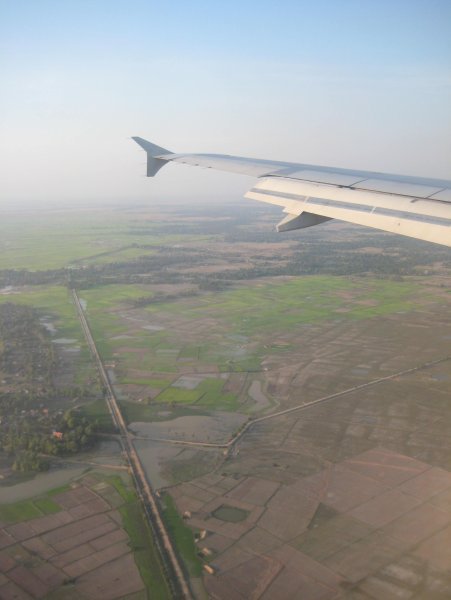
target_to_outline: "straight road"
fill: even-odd
[[[106,401],[114,423],[119,432],[122,445],[130,467],[145,513],[154,536],[154,540],[159,551],[162,562],[172,594],[175,599],[187,599],[191,600],[193,596],[164,524],[157,501],[133,444],[132,438],[125,423],[112,386],[93,338],[82,306],[75,289],[72,289],[72,296],[83,331],[90,350],[96,361],[99,374],[106,390]]]

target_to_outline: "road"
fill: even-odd
[[[140,436],[134,436],[134,439],[144,439],[152,441],[190,446],[207,447],[212,447],[220,449],[228,449],[229,454],[234,446],[249,429],[255,424],[289,414],[293,412],[307,409],[313,406],[339,398],[356,391],[365,389],[375,385],[431,367],[447,361],[451,360],[451,354],[443,357],[402,370],[380,378],[375,379],[317,399],[264,416],[249,420],[237,434],[227,442],[222,444],[218,443],[190,441],[166,438],[155,438]]]
[[[192,599],[193,596],[163,521],[157,501],[133,444],[132,437],[129,432],[119,406],[112,386],[93,338],[82,306],[76,292],[73,288],[72,295],[77,314],[90,350],[95,359],[100,376],[106,390],[106,401],[114,423],[119,432],[121,442],[133,476],[145,513],[154,536],[154,540],[158,549],[167,580],[174,598]]]

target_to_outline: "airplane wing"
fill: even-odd
[[[313,226],[331,219],[336,219],[403,235],[451,247],[451,181],[353,170],[214,154],[176,154],[138,137],[131,138],[147,152],[147,176],[153,177],[166,162],[174,162],[255,176],[259,181],[246,193],[245,197],[281,206],[286,216],[277,226],[278,231],[286,231]]]

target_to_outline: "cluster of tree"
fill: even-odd
[[[72,411],[63,412],[62,406],[70,402],[90,399],[92,395],[89,390],[75,386],[56,389],[54,379],[58,372],[59,361],[49,334],[39,319],[39,314],[32,308],[8,302],[0,306],[0,370],[6,384],[0,395],[0,449],[10,457],[13,468],[17,470],[41,470],[47,468],[49,462],[45,455],[61,455],[77,452],[92,445],[95,440],[96,425]]]
[[[66,270],[62,269],[56,269],[36,271],[31,271],[24,269],[5,269],[0,271],[0,287],[30,285],[39,285],[62,284],[67,280]]]
[[[69,402],[94,400],[96,398],[89,389],[76,386],[71,388],[68,387],[55,389],[56,388],[21,389],[0,393],[0,419],[2,423],[13,418],[29,413],[33,415],[40,413],[45,414],[57,410],[61,410],[61,406],[65,405]]]
[[[171,222],[136,221],[128,230],[130,236],[178,235],[183,245],[183,236],[216,235],[219,241],[231,244],[240,242],[276,245],[280,242],[289,240],[298,244],[296,253],[287,262],[275,246],[273,255],[251,256],[252,267],[220,274],[220,270],[207,276],[195,272],[197,266],[213,265],[242,260],[242,252],[222,252],[214,247],[214,242],[206,246],[203,239],[198,246],[188,245],[184,246],[169,244],[151,245],[144,243],[131,243],[112,251],[101,252],[89,258],[111,256],[111,261],[104,264],[85,264],[82,258],[74,268],[33,272],[9,270],[0,271],[0,286],[9,285],[60,283],[81,289],[110,284],[194,282],[204,286],[216,285],[205,282],[221,279],[239,280],[278,275],[327,274],[344,275],[370,272],[382,276],[417,274],[419,267],[440,262],[451,268],[451,253],[449,249],[382,233],[347,227],[338,230],[329,224],[304,230],[279,234],[266,225],[262,228],[262,218],[276,218],[280,213],[279,208],[239,205],[232,211],[230,206],[222,206],[178,208]],[[121,259],[119,252],[130,248],[142,249],[143,256],[128,260]],[[368,250],[368,246],[383,248],[383,254]],[[152,255],[143,255],[149,249],[153,251]],[[199,221],[192,218],[199,216]]]
[[[55,352],[48,333],[39,321],[38,315],[33,308],[8,302],[0,306],[0,369],[3,373],[19,377],[21,382],[38,382],[42,385],[51,385],[52,376],[57,360]]]
[[[157,293],[152,296],[146,296],[134,299],[130,301],[133,308],[137,308],[161,302],[166,302],[176,300],[180,298],[192,297],[198,295],[198,291],[194,289],[188,290],[181,290],[177,293]]]
[[[41,413],[37,416],[29,413],[18,418],[10,417],[1,421],[0,429],[0,449],[12,458],[14,470],[22,471],[37,470],[47,470],[49,463],[49,457],[73,454],[92,447],[96,440],[97,425],[72,411],[68,411],[63,414],[46,415]]]

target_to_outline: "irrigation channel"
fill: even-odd
[[[260,417],[248,420],[243,426],[228,442],[220,443],[189,441],[180,439],[160,438],[155,438],[147,436],[139,436],[133,435],[133,439],[142,440],[147,440],[178,445],[221,448],[227,451],[227,454],[230,455],[235,445],[251,427],[261,422],[289,414],[296,411],[301,411],[312,407],[344,396],[356,391],[364,389],[396,378],[402,376],[408,375],[421,370],[426,369],[447,361],[451,360],[451,354],[447,356],[423,363],[367,382],[308,402]]]
[[[193,598],[188,582],[163,521],[158,502],[145,473],[120,409],[112,386],[92,336],[91,331],[78,296],[76,290],[72,288],[72,296],[85,337],[91,352],[96,361],[99,374],[106,390],[106,401],[114,423],[119,433],[120,438],[142,505],[153,535],[154,541],[158,550],[167,581],[174,599],[189,599]]]

